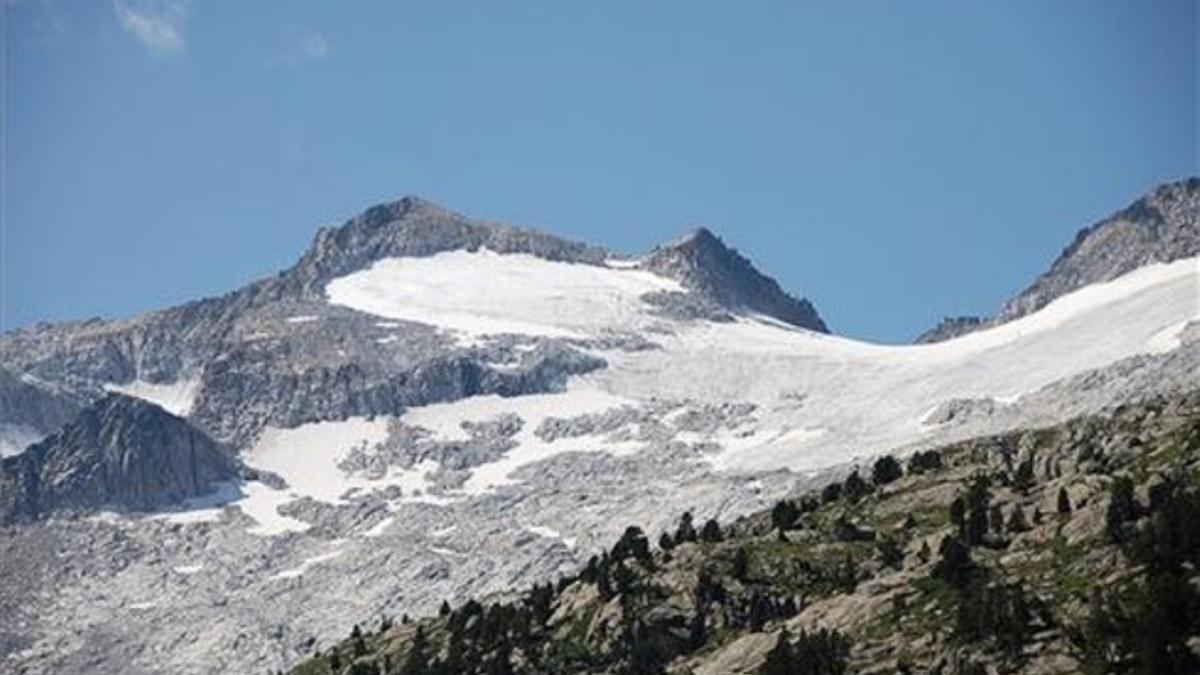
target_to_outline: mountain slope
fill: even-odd
[[[581,571],[548,584],[493,598],[471,599],[415,622],[364,616],[348,638],[294,668],[294,675],[408,673],[692,673],[696,675],[801,672],[1111,672],[1132,668],[1186,673],[1200,666],[1200,597],[1195,588],[1200,540],[1184,533],[1200,515],[1200,398],[1194,393],[1183,398],[1158,400],[1049,428],[985,437],[923,453],[907,465],[880,459],[870,473],[778,502],[774,507],[722,525],[685,521],[661,534],[630,529]],[[777,647],[785,637],[802,645],[790,656]],[[1154,621],[1154,636],[1140,635]]]
[[[346,310],[327,302],[326,289],[332,281],[391,260],[419,261],[447,254],[489,253],[592,270],[637,272],[604,250],[529,230],[470,219],[412,196],[368,209],[339,227],[321,229],[307,253],[291,268],[226,295],[202,300],[126,320],[40,325],[0,335],[0,361],[17,372],[60,384],[85,401],[97,399],[107,389],[132,387],[135,391],[171,387],[190,392],[189,418],[220,441],[242,447],[267,425],[294,426],[305,422],[395,412],[404,407],[480,394],[540,393],[560,384],[561,378],[587,368],[588,358],[564,344],[534,352],[535,358],[499,354],[497,358],[529,362],[520,372],[502,372],[436,327],[416,321],[381,322],[370,314]],[[698,317],[750,310],[823,330],[823,325],[808,301],[792,299],[743,259],[710,236],[702,246],[683,245],[662,250],[652,257],[653,265],[667,270],[662,282],[647,289],[674,291],[644,301],[669,315],[677,307],[706,307]],[[606,335],[631,344],[642,336]],[[667,256],[678,256],[677,264],[665,265]]]
[[[164,510],[37,520],[0,531],[0,545],[22,552],[0,589],[0,625],[21,627],[0,635],[0,649],[17,669],[39,672],[137,673],[265,671],[293,663],[370,613],[430,613],[444,600],[502,592],[519,580],[545,579],[572,572],[634,522],[653,532],[673,525],[682,511],[729,520],[877,454],[1042,425],[1160,394],[1187,392],[1200,385],[1196,259],[1143,266],[1113,280],[1080,288],[1019,319],[936,345],[882,346],[825,334],[811,305],[789,297],[710,233],[700,232],[639,258],[627,258],[544,235],[473,221],[412,198],[371,209],[341,227],[325,230],[295,267],[232,293],[127,320],[34,327],[0,336],[0,357],[17,378],[37,378],[92,403],[117,390],[185,414],[187,422],[236,452],[244,477]]]
[[[84,410],[61,430],[18,455],[0,460],[0,523],[39,518],[56,511],[92,511],[102,508],[149,510],[174,504],[213,491],[213,483],[236,478],[236,465],[230,455],[184,421],[151,404],[119,394],[111,394]]]
[[[935,342],[1022,317],[1043,307],[1058,297],[1089,284],[1108,281],[1139,267],[1158,262],[1168,262],[1200,255],[1200,178],[1194,177],[1161,186],[1110,217],[1081,230],[1050,267],[1022,292],[1005,303],[995,318],[967,317],[946,318],[940,325],[916,338],[918,343]]]

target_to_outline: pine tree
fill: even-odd
[[[1015,505],[1010,515],[1006,528],[1009,533],[1021,533],[1028,530],[1029,526],[1025,518],[1023,510],[1019,505]]]
[[[932,570],[932,575],[943,580],[958,589],[965,589],[967,584],[974,575],[975,568],[970,556],[970,550],[958,537],[946,536],[942,541],[939,550],[940,558]]]
[[[856,502],[870,493],[871,489],[861,477],[856,469],[844,480],[842,492],[844,496],[852,502]]]
[[[709,519],[703,527],[700,536],[701,540],[706,542],[713,543],[719,542],[723,539],[719,523],[714,519]]]
[[[796,521],[799,517],[799,512],[793,503],[788,500],[781,500],[775,504],[771,514],[772,522],[773,527],[781,531],[790,529],[795,526]]]
[[[631,526],[624,531],[622,536],[613,547],[611,556],[615,560],[623,560],[631,556],[644,564],[650,564],[652,560],[649,543],[643,531],[639,527]]]
[[[882,537],[876,541],[877,548],[880,555],[881,563],[886,567],[899,570],[903,567],[904,554],[895,540],[889,537]]]
[[[872,475],[872,481],[877,485],[885,485],[895,481],[902,477],[903,473],[901,466],[892,456],[883,456],[876,460],[873,466]]]
[[[663,551],[669,551],[673,549],[675,545],[675,543],[669,532],[663,532],[660,537],[659,542],[659,548]]]
[[[1134,482],[1129,476],[1117,476],[1110,487],[1110,497],[1106,513],[1106,519],[1105,530],[1107,538],[1114,543],[1121,543],[1127,539],[1128,524],[1134,521],[1137,516],[1139,508],[1134,495]]]
[[[1001,506],[997,504],[992,506],[989,515],[989,520],[992,531],[993,532],[998,535],[1003,533],[1005,525]]]
[[[366,654],[367,648],[360,628],[358,624],[354,624],[350,635],[352,643],[352,648],[355,659]]]
[[[1035,483],[1034,467],[1035,459],[1035,455],[1031,454],[1026,459],[1019,464],[1014,478],[1013,487],[1019,492],[1025,494],[1032,488]]]
[[[733,560],[731,573],[734,578],[744,583],[748,581],[750,561],[748,553],[745,547],[738,547]]]
[[[779,635],[775,647],[768,653],[764,662],[758,671],[759,675],[794,675],[797,671],[797,665],[792,646],[790,633],[785,628]]]
[[[830,483],[823,488],[821,494],[821,501],[825,503],[831,503],[836,501],[841,498],[842,494],[843,486],[841,483]]]
[[[697,541],[697,534],[693,524],[693,517],[690,511],[683,513],[682,515],[674,538],[677,545],[678,544]]]
[[[430,664],[430,646],[422,626],[418,626],[410,647],[400,671],[401,675],[432,675]]]
[[[690,622],[689,627],[689,638],[688,643],[691,651],[695,651],[704,647],[708,640],[707,617],[706,611],[702,608],[697,608],[697,612]]]
[[[1070,514],[1072,511],[1072,507],[1068,492],[1065,487],[1060,487],[1057,497],[1057,510],[1059,514],[1066,515]]]
[[[794,642],[793,649],[795,664],[794,675],[843,675],[847,669],[846,663],[850,649],[850,642],[836,630],[821,629],[813,632],[802,631]]]
[[[908,472],[911,474],[920,474],[940,470],[943,466],[940,452],[936,450],[914,453],[909,462]]]
[[[967,498],[967,514],[965,524],[962,530],[962,536],[969,545],[979,545],[983,542],[988,531],[988,515],[990,495],[989,490],[989,481],[986,476],[980,474],[975,477],[968,491]]]
[[[965,502],[962,497],[956,496],[951,502],[949,506],[949,520],[951,524],[961,532],[965,526],[966,506]]]
[[[929,546],[928,540],[923,540],[922,545],[918,553],[918,556],[922,563],[928,563],[932,556],[932,552]]]

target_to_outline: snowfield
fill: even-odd
[[[411,408],[397,417],[353,418],[282,429],[268,427],[242,458],[248,466],[275,474],[287,483],[281,490],[254,480],[165,517],[180,522],[218,519],[221,505],[236,506],[254,521],[252,534],[278,535],[307,530],[308,524],[278,510],[304,497],[332,505],[347,505],[347,498],[400,486],[403,496],[386,502],[393,513],[406,503],[469,500],[514,483],[517,470],[571,452],[636,453],[656,444],[681,443],[700,449],[699,459],[719,471],[745,473],[786,469],[806,475],[916,443],[954,423],[930,419],[950,401],[979,401],[983,407],[1003,407],[1052,382],[1132,356],[1175,349],[1187,324],[1200,318],[1200,258],[1147,266],[1107,283],[1085,287],[1022,319],[941,343],[897,346],[879,345],[794,328],[766,317],[744,316],[732,322],[676,321],[657,316],[639,297],[644,292],[680,289],[672,282],[635,269],[549,262],[524,255],[457,251],[424,258],[381,261],[369,269],[330,282],[329,301],[389,318],[418,321],[462,334],[475,344],[496,333],[585,338],[656,328],[648,334],[658,347],[644,350],[592,349],[608,367],[570,379],[562,392],[509,397],[491,395]],[[339,465],[355,447],[368,452],[386,442],[393,422],[424,431],[431,440],[456,444],[471,440],[464,423],[486,423],[511,414],[522,420],[508,452],[472,468],[461,486],[436,491],[428,478],[440,465],[427,459],[410,468],[393,467],[374,477],[344,471]],[[119,389],[184,410],[194,392],[190,382],[159,386],[136,382]],[[618,420],[595,431],[584,430],[548,439],[536,433],[546,420],[579,421],[608,415]],[[735,418],[695,428],[686,421],[730,402],[744,405]],[[358,532],[360,537],[379,538],[395,520],[390,516]],[[544,526],[527,528],[541,536],[567,538]],[[648,414],[658,427],[649,437],[641,432]]]
[[[331,281],[325,289],[329,302],[392,319],[411,321],[439,326],[471,337],[509,333],[558,337],[588,337],[606,329],[638,330],[652,323],[639,297],[647,292],[681,290],[676,282],[644,271],[549,261],[526,254],[502,255],[486,250],[476,251],[452,251],[421,258],[393,258],[381,260],[366,269]]]
[[[597,350],[610,366],[574,380],[564,393],[504,399],[485,397],[409,410],[404,421],[427,428],[446,441],[462,437],[461,424],[513,411],[525,420],[517,448],[501,461],[477,468],[466,488],[472,495],[504,482],[514,468],[580,447],[603,448],[603,439],[587,438],[548,444],[531,434],[546,416],[565,417],[654,400],[748,402],[758,406],[747,425],[705,434],[679,433],[677,440],[716,443],[723,450],[710,458],[719,469],[811,471],[849,462],[918,441],[932,429],[923,420],[940,404],[953,399],[993,399],[1001,405],[1055,381],[1138,354],[1164,352],[1177,347],[1183,326],[1200,317],[1200,258],[1143,267],[1110,282],[1091,285],[1060,298],[1038,312],[1018,320],[942,343],[898,346],[880,345],[793,328],[768,318],[748,316],[731,323],[668,321],[654,315],[637,295],[653,290],[679,290],[675,283],[623,265],[606,267],[550,262],[524,255],[502,255],[488,251],[444,253],[426,258],[382,260],[367,270],[334,280],[326,289],[330,301],[387,318],[417,321],[478,337],[491,333],[587,337],[618,330],[633,331],[652,325],[667,330],[649,335],[661,348],[641,351]]]

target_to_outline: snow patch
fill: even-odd
[[[105,390],[141,399],[152,403],[177,416],[185,417],[191,412],[200,389],[201,382],[198,377],[188,379],[179,379],[172,383],[165,384],[151,383],[140,379],[122,384],[109,383],[104,385]]]
[[[286,318],[286,322],[293,324],[300,324],[313,322],[318,320],[322,317],[315,315],[299,315]]]
[[[326,553],[304,559],[299,566],[281,571],[268,578],[269,581],[297,578],[301,576],[312,567],[321,563],[331,560],[340,556],[343,552],[342,548],[337,548]]]
[[[46,436],[30,425],[10,423],[0,423],[0,458],[21,454],[27,447],[43,439]]]
[[[345,503],[341,496],[354,487],[369,487],[370,480],[348,476],[336,466],[353,448],[363,446],[370,447],[386,441],[388,418],[353,417],[345,420],[312,423],[289,429],[268,427],[260,435],[257,441],[244,458],[249,466],[277,474],[288,483],[288,492],[296,497],[307,496],[332,504]]]
[[[382,536],[383,532],[395,521],[395,516],[388,516],[377,523],[368,529],[362,532],[362,536],[370,538],[376,538]]]
[[[522,426],[515,438],[516,446],[500,459],[475,468],[463,488],[467,494],[481,494],[498,486],[512,483],[508,476],[520,467],[546,459],[559,453],[573,451],[606,451],[611,452],[632,451],[641,445],[636,442],[607,443],[602,435],[567,438],[546,441],[538,437],[535,432],[544,420],[550,417],[567,418],[604,411],[632,403],[631,399],[615,396],[577,381],[566,392],[508,397],[488,395],[408,409],[400,420],[404,423],[431,431],[435,439],[445,441],[464,440],[469,437],[462,427],[463,421],[484,422],[505,414],[515,414],[522,419]]]
[[[654,320],[639,297],[647,292],[682,289],[677,282],[643,271],[592,265],[550,261],[527,254],[499,254],[486,249],[478,251],[449,251],[426,257],[382,259],[368,268],[330,281],[325,289],[329,302],[380,316],[422,323],[460,332],[471,338],[497,334],[518,334],[582,338],[617,329],[633,330],[651,324]]]
[[[1182,334],[1186,327],[1193,319],[1184,319],[1161,330],[1151,336],[1147,342],[1147,347],[1151,353],[1165,353],[1173,350],[1181,346],[1182,342]]]
[[[526,530],[534,534],[544,538],[555,539],[560,541],[569,548],[574,548],[576,543],[576,539],[572,537],[566,537],[556,530],[548,527],[540,526],[526,526]]]

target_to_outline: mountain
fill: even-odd
[[[1200,538],[1185,534],[1200,516],[1200,395],[1153,400],[1050,427],[986,437],[922,452],[905,463],[889,457],[822,489],[792,495],[763,510],[726,523],[682,519],[661,534],[632,527],[580,570],[549,583],[495,598],[471,598],[427,618],[362,616],[347,638],[294,667],[293,675],[405,673],[409,664],[425,662],[431,672],[465,675],[496,673],[724,673],[905,672],[1193,672],[1200,667],[1200,593],[1196,588]]]
[[[226,295],[120,321],[93,320],[20,329],[0,337],[0,361],[15,370],[69,387],[75,396],[91,401],[113,387],[132,386],[161,402],[156,392],[172,396],[187,395],[180,409],[218,440],[241,446],[269,424],[288,427],[311,421],[396,412],[404,407],[491,393],[505,395],[544,392],[559,384],[562,377],[596,368],[598,361],[556,343],[521,356],[522,367],[496,368],[428,324],[401,319],[401,336],[371,315],[326,302],[326,287],[331,281],[387,260],[436,258],[440,255],[485,252],[600,270],[614,257],[601,249],[510,226],[473,221],[413,196],[369,209],[339,227],[320,230],[308,252],[290,269]],[[729,311],[752,310],[797,325],[825,330],[810,303],[792,298],[709,234],[655,252],[645,263],[663,273],[663,283],[646,285],[665,314],[677,308],[706,308],[695,319]],[[608,330],[607,340],[638,338]]]
[[[0,485],[0,503],[21,504],[59,474],[45,456],[63,456],[106,476],[128,458],[154,470],[122,472],[121,489],[92,479],[69,498],[54,492],[0,531],[0,545],[12,553],[0,566],[0,656],[18,672],[155,673],[262,672],[300,662],[370,616],[432,613],[445,601],[487,596],[572,573],[634,523],[651,533],[673,526],[684,511],[729,522],[890,451],[900,453],[1043,426],[1160,396],[1184,396],[1200,383],[1196,258],[1143,266],[1067,292],[1027,315],[934,345],[880,346],[829,334],[812,304],[789,294],[706,229],[639,256],[625,256],[520,228],[470,219],[411,196],[369,209],[340,226],[321,230],[295,266],[227,294],[131,318],[36,325],[0,335],[0,362],[14,381],[75,403],[92,422],[56,431],[47,418],[35,431],[49,437],[7,460],[32,479]],[[193,433],[234,454],[236,476],[213,469],[214,489],[201,494],[177,467]],[[152,412],[104,413],[113,394],[142,401]],[[0,424],[32,419],[25,403],[0,408]],[[139,437],[171,441],[137,445]]]
[[[917,343],[936,342],[1016,319],[1038,310],[1065,294],[1089,284],[1109,281],[1140,267],[1155,263],[1164,263],[1200,255],[1200,178],[1191,178],[1163,185],[1108,218],[1081,230],[1050,267],[1022,292],[1004,303],[997,316],[990,319],[979,317],[947,317],[936,327],[917,337]]]
[[[84,410],[59,431],[15,456],[0,460],[0,522],[39,518],[53,512],[107,509],[146,511],[176,504],[214,491],[214,483],[233,480],[237,475],[235,462],[224,450],[185,421],[152,404],[120,394],[110,394]]]

